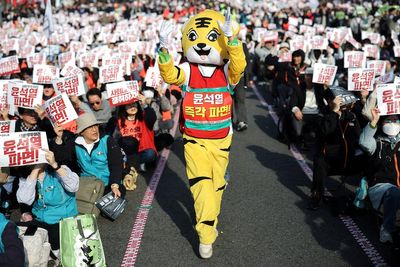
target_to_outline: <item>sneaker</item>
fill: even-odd
[[[199,253],[201,257],[201,258],[206,259],[211,258],[213,252],[212,249],[212,244],[204,244],[200,243],[199,248]]]
[[[239,122],[236,129],[238,131],[243,131],[247,129],[248,125],[247,123],[243,122]]]
[[[380,231],[380,241],[381,243],[385,243],[390,242],[388,243],[393,243],[393,241],[391,233],[386,230],[383,226],[381,226]]]
[[[307,209],[316,211],[317,210],[319,209],[321,203],[322,197],[321,199],[321,194],[318,192],[312,192],[311,195],[310,202],[307,208]]]

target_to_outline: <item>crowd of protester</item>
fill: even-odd
[[[332,86],[348,89],[348,70],[344,66],[345,51],[361,51],[365,45],[376,44],[379,50],[377,57],[367,56],[368,60],[385,60],[386,66],[383,75],[390,74],[382,83],[392,83],[400,74],[400,57],[394,53],[394,47],[399,46],[400,8],[392,1],[312,1],[214,1],[184,1],[108,1],[70,1],[71,5],[62,5],[54,10],[55,31],[48,40],[43,31],[44,6],[40,7],[41,1],[27,1],[19,5],[0,3],[1,35],[5,41],[18,37],[21,50],[27,39],[37,53],[45,53],[48,65],[59,66],[58,55],[70,51],[76,52],[76,60],[82,51],[75,51],[71,42],[83,42],[86,51],[114,54],[119,52],[120,45],[133,36],[133,42],[146,48],[137,48],[129,58],[130,74],[124,76],[124,81],[137,81],[141,87],[140,94],[134,102],[116,107],[110,105],[106,91],[106,84],[101,83],[99,72],[102,62],[101,57],[95,65],[81,65],[86,91],[84,96],[69,96],[79,118],[70,125],[52,125],[40,105],[34,109],[18,108],[16,115],[11,116],[7,108],[1,109],[0,120],[16,120],[15,132],[43,131],[47,133],[49,148],[46,152],[47,164],[41,164],[0,169],[2,210],[6,217],[0,215],[0,231],[4,231],[0,245],[0,266],[21,266],[21,243],[16,240],[15,227],[9,220],[11,210],[18,207],[21,214],[20,225],[35,224],[48,230],[53,258],[59,256],[58,224],[61,219],[78,214],[74,193],[78,190],[80,176],[97,176],[105,185],[105,194],[111,191],[118,197],[124,197],[126,192],[122,179],[132,165],[143,173],[156,162],[159,151],[172,144],[173,139],[169,132],[174,123],[173,115],[182,97],[180,88],[163,84],[152,86],[146,81],[146,72],[156,65],[158,46],[157,28],[163,20],[172,20],[178,30],[189,16],[208,8],[223,12],[231,2],[234,17],[240,25],[239,38],[244,42],[247,64],[246,74],[235,89],[236,129],[240,132],[248,127],[244,98],[247,87],[268,83],[282,122],[279,139],[303,149],[314,145],[313,177],[309,209],[318,210],[324,198],[325,182],[331,174],[343,175],[360,174],[368,179],[367,193],[375,211],[383,208],[383,219],[380,234],[381,242],[398,243],[396,213],[400,205],[400,175],[397,157],[400,144],[400,119],[399,115],[381,116],[377,104],[377,92],[364,90],[354,93],[353,101],[345,102],[343,97],[337,96],[330,90]],[[307,45],[294,48],[297,36],[319,35],[325,38],[330,31],[347,27],[349,33],[343,39],[328,38],[327,46],[319,50]],[[333,85],[313,83],[314,66],[318,63],[338,66]],[[32,83],[33,68],[28,66],[26,58],[19,57],[20,72],[0,77],[5,80],[16,79]],[[1,59],[21,53],[1,41]],[[58,94],[51,84],[44,84],[43,102]],[[379,41],[369,39],[363,32],[379,34]],[[175,50],[179,63],[184,61],[178,46]],[[179,34],[175,35],[173,43],[179,44]],[[290,51],[292,59],[282,60]],[[27,38],[30,34],[37,38]]]

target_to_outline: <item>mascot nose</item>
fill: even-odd
[[[205,48],[206,46],[206,44],[204,43],[198,43],[197,46],[198,47],[201,49]]]

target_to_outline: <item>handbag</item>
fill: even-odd
[[[48,231],[45,229],[36,227],[32,225],[27,227],[25,226],[18,226],[19,231],[19,235],[22,240],[24,246],[25,256],[25,266],[34,267],[47,267],[50,254],[51,247],[48,241]]]
[[[127,200],[120,197],[119,198],[115,198],[112,192],[110,192],[97,201],[95,202],[96,206],[101,212],[112,220],[116,219],[121,215],[125,208],[127,204]]]
[[[63,267],[105,267],[106,265],[105,256],[101,239],[97,224],[96,217],[92,214],[85,214],[67,218],[60,221],[60,252],[61,262]]]

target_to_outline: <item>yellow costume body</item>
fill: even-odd
[[[230,42],[224,35],[217,21],[224,22],[226,17],[215,11],[206,10],[190,18],[182,28],[182,45],[184,57],[189,61],[175,67],[172,58],[167,52],[160,52],[159,65],[161,75],[166,83],[182,86],[184,93],[182,107],[183,119],[181,123],[183,130],[184,151],[186,164],[186,169],[190,187],[194,200],[194,206],[196,214],[196,229],[201,244],[213,244],[217,235],[216,228],[221,205],[222,195],[226,184],[224,177],[229,160],[229,154],[232,138],[231,112],[232,108],[232,102],[231,95],[234,87],[239,81],[244,71],[246,64],[245,57],[241,42],[231,37]]]

